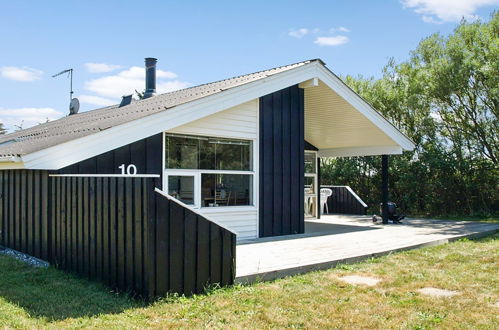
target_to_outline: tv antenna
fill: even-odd
[[[73,86],[73,69],[71,68],[62,71],[52,76],[54,78],[61,75],[65,73],[68,73],[68,77],[70,78],[70,114],[77,113],[78,110],[77,109],[75,113],[74,110],[75,101],[73,101],[73,93],[74,95]],[[78,107],[79,109],[79,105],[78,103]]]

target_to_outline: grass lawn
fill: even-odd
[[[430,219],[455,220],[456,221],[475,221],[493,223],[499,223],[499,217],[496,215],[492,215],[487,217],[481,216],[446,216],[428,217]]]
[[[8,257],[0,256],[0,328],[81,327],[116,328],[173,327],[252,328],[288,327],[309,328],[411,328],[415,329],[438,328],[468,328],[499,329],[499,234],[490,237],[475,241],[464,240],[445,245],[400,253],[360,263],[264,283],[214,290],[207,294],[188,298],[172,297],[150,303],[132,300],[125,295],[114,294],[101,285],[83,280],[55,269],[34,269]],[[350,285],[339,281],[337,277],[354,274],[374,276],[383,279],[378,285],[371,287]],[[449,298],[437,298],[424,296],[416,291],[423,287],[433,287],[459,291],[459,295]]]

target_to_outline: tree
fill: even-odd
[[[390,164],[390,187],[392,199],[402,206],[410,213],[427,215],[497,213],[499,208],[499,172],[497,163],[498,155],[499,132],[497,113],[499,81],[499,14],[494,11],[488,23],[462,21],[452,34],[446,37],[436,34],[422,40],[408,60],[400,63],[390,60],[383,70],[382,79],[369,79],[347,76],[345,82],[397,126],[415,142],[416,150],[392,157]],[[322,183],[350,185],[363,197],[375,212],[379,205],[380,165],[379,157],[354,157],[322,160]]]
[[[7,131],[4,126],[4,124],[0,122],[0,135],[6,134],[7,132]]]

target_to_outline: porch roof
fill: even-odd
[[[410,149],[410,146],[406,146],[394,140],[394,136],[390,137],[383,128],[376,124],[351,103],[328,86],[324,82],[319,80],[317,85],[305,89],[305,137],[306,141],[318,148],[319,156],[327,157],[376,155],[385,154],[399,154],[405,149]]]

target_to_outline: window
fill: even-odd
[[[165,134],[165,174],[168,193],[183,202],[198,207],[248,206],[253,205],[253,183],[254,179],[252,154],[253,150],[252,141],[211,137]]]
[[[202,207],[227,206],[252,205],[252,175],[236,174],[201,174],[201,189]]]
[[[168,177],[168,194],[176,198],[182,202],[189,205],[194,205],[195,202],[194,197],[194,176],[180,175],[172,175]]]
[[[252,169],[251,162],[251,141],[230,139],[204,137],[182,136],[168,134],[165,138],[165,167],[171,169],[194,169],[217,170],[228,170],[249,171]]]
[[[313,174],[316,173],[316,157],[317,157],[315,152],[305,152],[305,165],[304,163],[305,169],[305,173]]]

